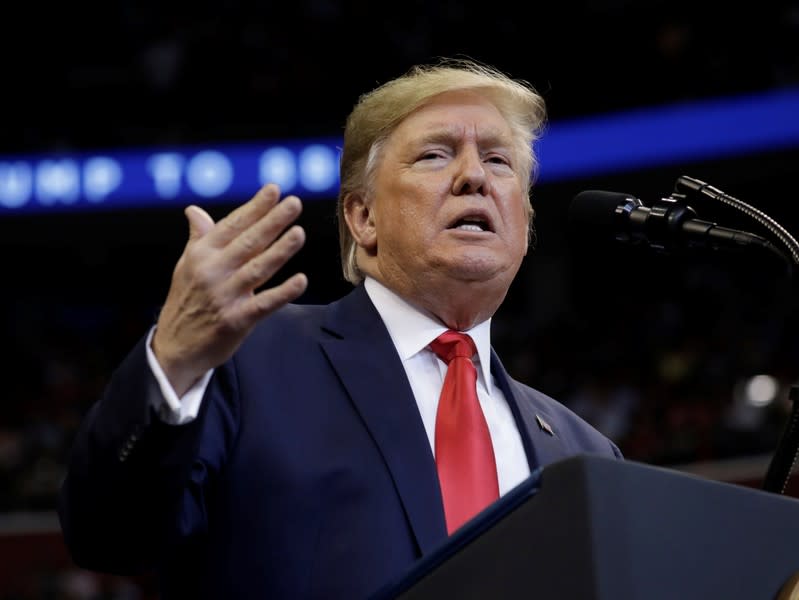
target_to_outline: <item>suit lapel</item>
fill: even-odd
[[[443,507],[435,464],[430,445],[400,358],[380,317],[361,285],[345,298],[331,305],[324,328],[335,336],[322,340],[321,344],[333,367],[340,378],[383,457],[393,480],[420,550],[424,555],[447,538]]]
[[[567,457],[568,453],[559,435],[554,419],[545,411],[543,406],[538,406],[522,392],[518,385],[510,377],[496,354],[492,349],[491,370],[497,383],[503,392],[514,416],[518,428],[521,434],[531,472],[538,467],[542,467]]]

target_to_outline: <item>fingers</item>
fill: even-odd
[[[216,226],[209,236],[209,240],[215,247],[224,247],[243,232],[269,212],[278,202],[281,192],[276,184],[267,184],[261,188],[251,200],[237,208],[218,222]]]
[[[295,255],[303,246],[305,242],[305,233],[302,227],[295,225],[285,232],[280,238],[259,254],[243,264],[236,272],[231,281],[233,293],[237,295],[248,290],[253,290],[267,281]]]
[[[279,202],[280,189],[275,184],[268,184],[261,188],[251,200],[236,209],[214,226],[207,236],[207,242],[211,247],[223,250],[219,257],[224,268],[237,268],[269,247],[287,227],[298,218],[302,211],[302,202],[295,196],[288,196]],[[213,222],[209,217],[201,222],[197,219],[198,225],[203,233],[208,233],[204,226]]]
[[[308,281],[306,275],[302,273],[297,273],[279,285],[260,292],[253,297],[249,305],[249,318],[253,322],[270,314],[282,306],[294,300],[302,294],[307,289]]]
[[[198,239],[208,233],[214,226],[214,222],[208,213],[201,208],[195,205],[191,205],[186,208],[184,213],[189,223],[189,239],[192,240]]]
[[[295,196],[288,196],[266,214],[233,239],[225,249],[225,254],[229,264],[237,266],[256,256],[273,243],[290,224],[298,218],[302,210],[302,202]]]

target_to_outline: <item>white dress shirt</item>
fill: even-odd
[[[435,425],[439,398],[448,366],[427,345],[448,329],[431,315],[426,314],[410,304],[374,279],[367,277],[365,281],[366,290],[387,328],[404,366],[409,381],[433,452],[435,452]],[[490,370],[490,318],[465,332],[471,336],[477,348],[477,356],[474,360],[477,371],[477,391],[480,404],[486,419],[492,442],[497,466],[499,491],[504,494],[530,475],[529,467],[520,434],[507,401],[499,387],[495,385]]]
[[[365,289],[385,324],[401,360],[412,389],[431,448],[435,454],[435,425],[438,402],[447,367],[427,346],[446,329],[438,320],[416,308],[374,279],[366,277]],[[497,466],[499,490],[502,495],[529,476],[530,471],[520,434],[507,401],[499,387],[495,385],[490,370],[490,318],[467,331],[474,341],[478,352],[474,360],[477,371],[477,389],[479,402],[485,416],[492,441]],[[209,371],[179,399],[175,393],[152,352],[150,345],[154,329],[150,333],[146,344],[148,361],[158,383],[162,395],[156,394],[152,401],[162,419],[171,424],[184,424],[196,418],[205,391],[213,371]]]

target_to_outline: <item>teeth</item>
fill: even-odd
[[[480,232],[484,231],[483,230],[479,225],[467,223],[463,223],[463,224],[458,225],[457,229],[469,231]]]

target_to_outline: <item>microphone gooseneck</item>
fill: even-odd
[[[757,222],[779,240],[789,253],[793,264],[799,264],[799,242],[783,227],[773,219],[758,209],[704,182],[688,176],[680,176],[675,183],[675,193],[688,193],[704,196],[732,207]]]

